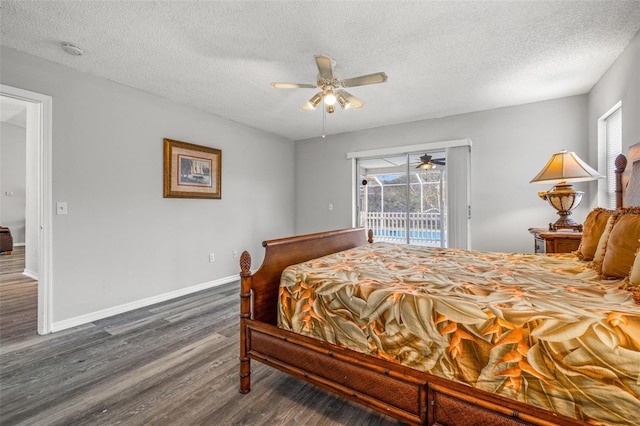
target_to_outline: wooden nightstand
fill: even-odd
[[[550,231],[544,228],[530,228],[529,231],[534,236],[535,244],[535,253],[569,253],[578,249],[582,236],[582,232],[572,231]]]

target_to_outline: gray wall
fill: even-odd
[[[251,128],[105,80],[2,47],[0,73],[3,84],[53,96],[53,201],[68,201],[68,215],[53,216],[53,322],[59,321],[212,281],[236,276],[239,271],[238,260],[232,257],[232,251],[251,250],[256,268],[262,260],[261,240],[292,234],[294,230],[294,145],[289,140]],[[162,197],[163,159],[163,141],[164,137],[222,149],[222,200],[166,199]],[[216,262],[208,263],[209,252],[215,252]]]
[[[582,158],[588,158],[587,133],[587,95],[583,95],[542,102],[379,128],[296,142],[296,232],[303,233],[351,226],[351,182],[352,164],[346,157],[347,152],[468,138],[472,140],[471,161],[471,247],[478,250],[529,252],[533,250],[533,239],[528,232],[529,227],[543,227],[557,219],[556,211],[537,196],[537,192],[547,190],[551,186],[528,184],[554,153],[562,149],[574,151]],[[582,222],[590,207],[586,203],[573,213],[575,221]],[[587,190],[586,184],[579,184],[576,189]],[[334,205],[333,212],[327,209],[329,202]]]
[[[0,127],[0,194],[2,198],[0,206],[0,225],[10,228],[14,244],[25,244],[26,182],[26,132],[24,127],[19,126],[5,122],[1,122]],[[14,194],[10,196],[6,195],[7,191]]]
[[[630,145],[640,143],[640,31],[635,36],[627,47],[591,90],[588,99],[589,135],[590,158],[592,164],[596,164],[597,158],[598,133],[597,124],[598,120],[618,102],[622,100],[622,150],[625,155]]]

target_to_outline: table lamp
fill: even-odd
[[[551,190],[537,193],[541,198],[548,201],[549,204],[556,209],[560,218],[554,223],[549,223],[549,229],[553,231],[560,229],[565,229],[582,230],[582,225],[578,224],[570,217],[572,210],[578,206],[584,193],[581,191],[575,191],[569,182],[589,181],[604,177],[583,161],[573,152],[569,152],[564,150],[555,153],[543,168],[529,183],[555,183],[555,185]]]

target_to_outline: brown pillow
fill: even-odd
[[[606,247],[609,237],[611,231],[619,215],[615,213],[610,215],[607,221],[603,232],[600,238],[594,255],[593,262],[593,266],[597,273],[601,274],[601,268],[604,257]]]
[[[634,262],[629,273],[628,283],[630,287],[636,287],[640,286],[640,248],[636,253]]]
[[[640,214],[627,212],[619,216],[613,225],[609,234],[601,266],[600,274],[604,277],[613,277],[622,278],[628,276],[634,263],[638,249],[640,248]]]
[[[596,208],[589,213],[584,222],[583,227],[583,233],[580,245],[575,253],[581,260],[593,260],[599,242],[608,220],[614,211],[602,208]]]

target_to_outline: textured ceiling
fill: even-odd
[[[327,134],[338,133],[587,93],[640,29],[640,1],[478,1],[474,2],[342,1],[14,1],[0,1],[2,45],[211,112],[222,117],[295,140],[322,135],[322,111],[300,112],[299,108],[315,93],[314,89],[271,89],[271,81],[314,83],[317,76],[314,54],[329,54],[336,62],[335,70],[342,79],[384,70],[389,78],[387,83],[348,89],[367,104],[362,110],[338,110],[327,117]],[[84,49],[85,55],[76,58],[61,51],[60,41],[69,41]]]

